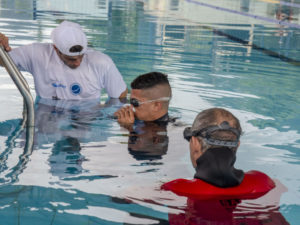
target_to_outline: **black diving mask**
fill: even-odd
[[[190,141],[191,137],[194,136],[198,136],[204,139],[204,140],[207,144],[219,146],[230,147],[237,147],[239,143],[239,140],[241,133],[238,129],[231,127],[227,121],[223,121],[220,125],[209,126],[205,128],[198,130],[191,131],[191,127],[186,127],[183,133],[184,138],[188,141]],[[217,140],[217,139],[211,137],[212,133],[216,132],[214,131],[227,131],[231,132],[237,136],[236,140],[232,141]]]

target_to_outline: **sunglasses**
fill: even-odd
[[[149,100],[141,102],[138,100],[134,98],[130,98],[130,104],[134,106],[134,107],[138,107],[143,104],[157,101],[169,101],[170,99],[170,97],[163,97],[161,98],[156,99],[152,100]]]

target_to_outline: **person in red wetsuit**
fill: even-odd
[[[236,152],[240,143],[240,136],[242,132],[241,126],[239,120],[231,113],[225,109],[217,108],[212,108],[203,111],[197,115],[192,126],[184,129],[184,138],[189,141],[190,155],[191,161],[196,171],[194,176],[195,180],[188,180],[180,179],[169,182],[162,185],[162,189],[166,190],[170,190],[179,195],[188,197],[186,206],[183,213],[177,214],[169,214],[169,223],[173,225],[180,225],[184,224],[188,225],[201,224],[225,225],[234,224],[244,225],[269,224],[289,224],[280,213],[278,207],[265,202],[265,207],[259,204],[242,203],[242,199],[254,199],[263,195],[269,191],[268,195],[275,193],[275,198],[279,199],[280,195],[278,190],[274,192],[275,183],[268,176],[258,171],[246,172],[235,168]],[[251,175],[259,177],[265,177],[261,180],[254,180],[254,192],[262,187],[267,186],[263,193],[259,193],[252,196],[247,193],[242,194],[235,197],[234,194],[229,195],[226,193],[235,190],[239,191]],[[218,195],[210,194],[213,190],[219,191]],[[201,192],[206,193],[201,196]]]

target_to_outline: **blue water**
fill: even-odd
[[[209,1],[167,0],[122,1],[94,0],[85,1],[75,0],[12,0],[0,2],[0,31],[9,36],[11,46],[15,47],[34,42],[50,42],[50,31],[61,21],[66,19],[80,23],[87,34],[90,46],[111,56],[128,85],[137,75],[151,71],[160,71],[168,74],[173,91],[170,109],[171,115],[179,117],[182,123],[191,124],[198,112],[209,107],[223,107],[231,111],[240,119],[244,133],[237,156],[236,167],[246,171],[254,169],[262,171],[278,181],[278,193],[261,201],[247,201],[241,207],[242,211],[263,212],[266,217],[273,218],[273,223],[283,216],[288,223],[296,225],[300,220],[300,116],[300,77],[300,1],[278,3],[264,0],[213,0]],[[181,177],[190,178],[195,174],[189,160],[188,144],[182,138],[182,126],[169,125],[155,154],[141,158],[136,152],[128,150],[128,131],[120,127],[111,117],[112,113],[123,104],[117,101],[108,102],[105,92],[101,100],[102,106],[95,102],[43,101],[36,103],[36,123],[33,152],[27,156],[24,151],[26,133],[19,125],[22,119],[23,99],[4,69],[0,67],[0,221],[0,225],[31,224],[168,224],[169,215],[182,213],[186,204],[185,199],[159,190],[159,186],[164,182]],[[30,74],[24,74],[35,97],[33,80]],[[148,145],[147,135],[158,128],[150,128],[140,140]],[[273,207],[280,217],[271,217]]]

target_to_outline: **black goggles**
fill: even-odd
[[[135,98],[130,98],[130,104],[134,106],[134,107],[138,107],[143,104],[157,101],[169,101],[170,99],[170,97],[162,97],[157,99],[144,101],[142,102],[140,101]]]
[[[189,142],[192,136],[197,136],[202,137],[207,144],[219,146],[233,147],[237,147],[239,142],[239,139],[241,134],[239,130],[235,128],[231,127],[227,121],[223,121],[220,125],[211,126],[198,130],[192,131],[190,127],[185,128],[185,129],[183,133],[184,138]],[[230,141],[218,140],[211,137],[212,133],[216,132],[214,131],[227,131],[231,132],[236,135],[236,140]]]

